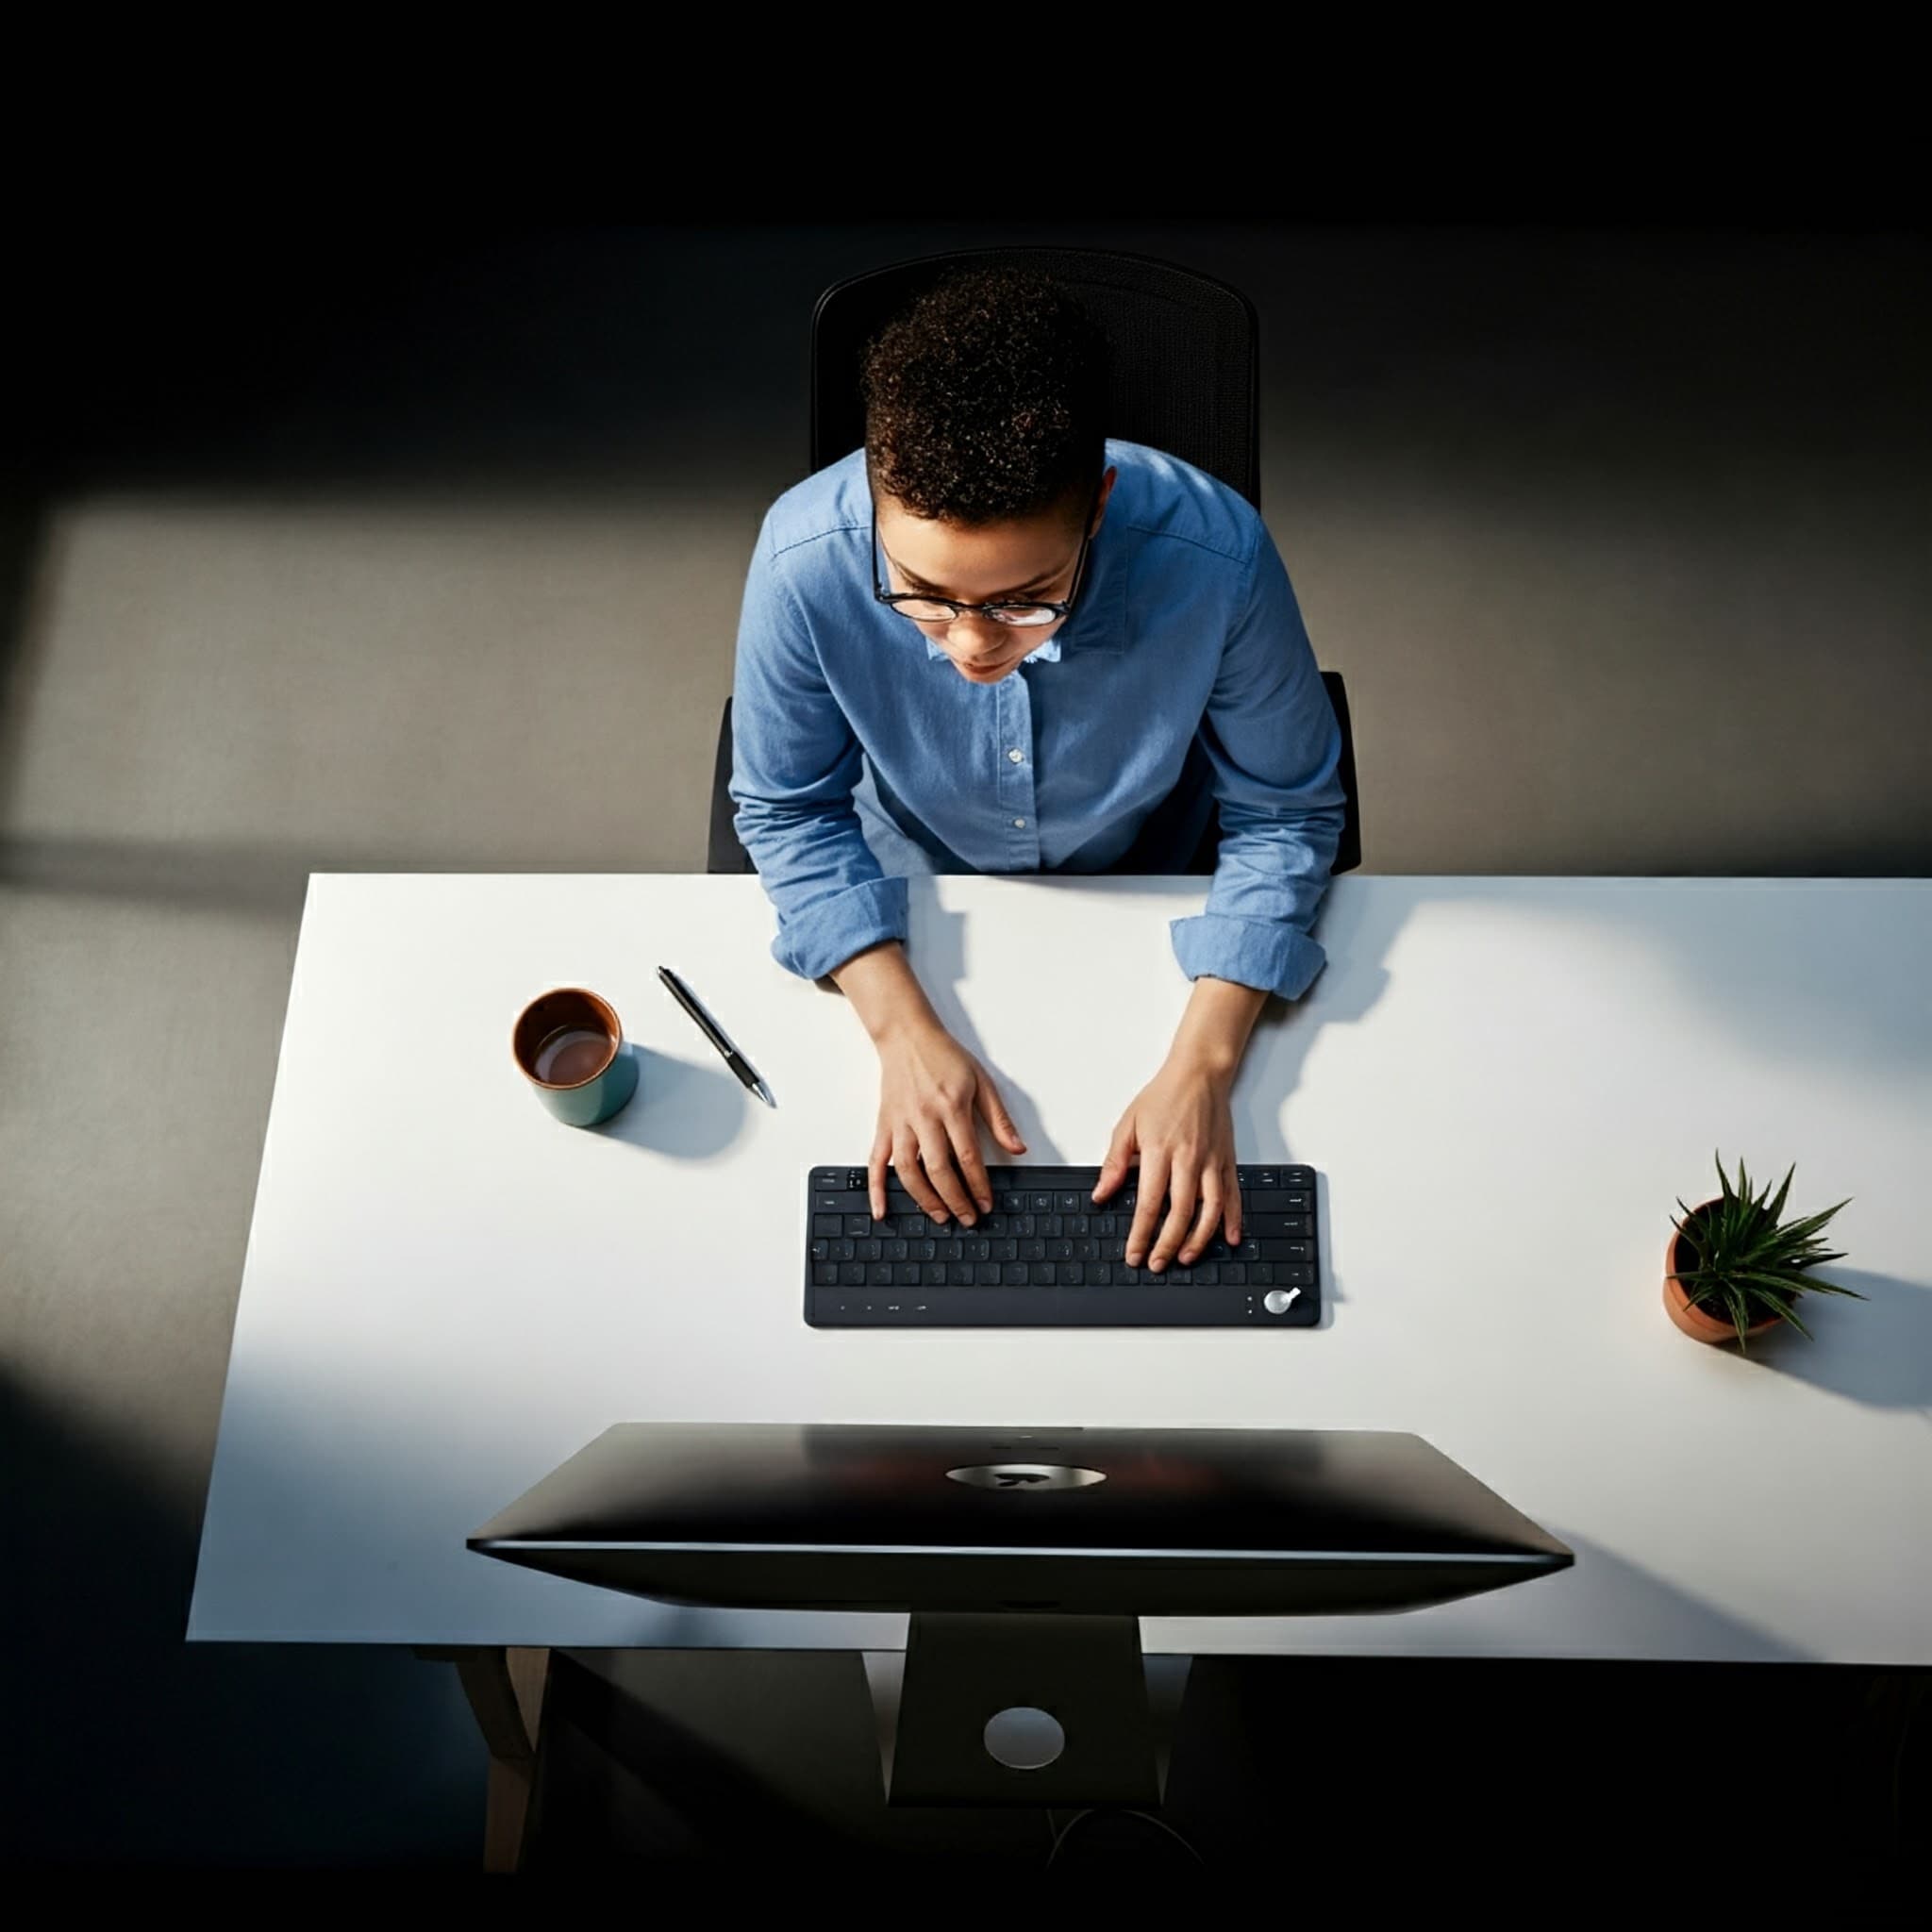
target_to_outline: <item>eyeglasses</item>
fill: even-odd
[[[1018,628],[1041,627],[1071,616],[1083,583],[1085,566],[1093,533],[1093,517],[1098,506],[1099,489],[1097,485],[1083,525],[1084,532],[1075,560],[1073,583],[1065,602],[1005,601],[988,604],[964,603],[923,592],[890,592],[885,589],[879,569],[875,499],[872,518],[872,549],[874,599],[915,623],[951,624],[966,614],[982,616],[994,623]]]

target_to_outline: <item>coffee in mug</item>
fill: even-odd
[[[581,988],[561,988],[541,994],[525,1008],[513,1027],[512,1047],[518,1066],[548,1109],[566,1124],[582,1126],[597,1124],[614,1116],[633,1097],[638,1082],[638,1067],[613,1008],[599,996]]]

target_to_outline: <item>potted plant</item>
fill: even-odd
[[[1735,1188],[1717,1157],[1721,1194],[1691,1208],[1677,1201],[1681,1214],[1667,1247],[1663,1292],[1666,1308],[1676,1327],[1694,1339],[1710,1343],[1746,1341],[1784,1322],[1809,1337],[1794,1309],[1795,1299],[1807,1292],[1857,1296],[1856,1291],[1813,1278],[1809,1270],[1844,1257],[1826,1248],[1818,1237],[1845,1203],[1785,1224],[1781,1219],[1794,1167],[1789,1170],[1774,1199],[1769,1189],[1755,1191],[1740,1159]]]

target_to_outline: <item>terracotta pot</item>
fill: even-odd
[[[1663,1285],[1663,1302],[1671,1320],[1683,1333],[1704,1343],[1720,1344],[1738,1341],[1737,1326],[1727,1318],[1721,1319],[1707,1312],[1703,1306],[1692,1306],[1684,1288],[1672,1271],[1692,1269],[1696,1264],[1696,1256],[1674,1226],[1666,1250],[1666,1270]],[[1773,1315],[1747,1326],[1746,1338],[1756,1338],[1781,1324],[1782,1317]],[[1720,1203],[1709,1199],[1690,1211],[1693,1219]]]

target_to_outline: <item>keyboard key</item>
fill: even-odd
[[[836,1214],[820,1213],[812,1216],[811,1232],[816,1237],[835,1237],[842,1235],[845,1231],[843,1217]]]
[[[1008,1238],[992,1242],[994,1257],[1003,1262],[1017,1262],[1020,1258],[1020,1243],[1014,1239]]]
[[[1244,1287],[1247,1283],[1247,1269],[1245,1264],[1238,1262],[1229,1262],[1220,1268],[1222,1285],[1232,1287]]]
[[[910,1257],[908,1241],[901,1238],[889,1241],[884,1243],[885,1258],[895,1262],[908,1260]]]
[[[1029,1272],[1026,1264],[1018,1262],[1008,1262],[1002,1265],[1000,1272],[1000,1285],[1008,1287],[1029,1287]]]
[[[1161,1274],[1160,1279],[1174,1286],[1187,1287],[1194,1285],[1194,1275],[1191,1269],[1171,1267]]]
[[[1274,1286],[1274,1269],[1273,1264],[1259,1261],[1247,1265],[1248,1287],[1265,1289]]]
[[[842,1238],[830,1243],[832,1254],[831,1258],[838,1261],[851,1261],[857,1257],[857,1245],[850,1238]]]
[[[873,1288],[890,1288],[892,1284],[893,1272],[891,1264],[883,1262],[868,1264],[866,1271],[866,1286]]]
[[[863,1288],[866,1283],[866,1269],[862,1263],[852,1262],[840,1264],[840,1286],[846,1288]]]
[[[1307,1238],[1313,1234],[1312,1221],[1308,1216],[1300,1214],[1257,1213],[1244,1217],[1243,1231],[1245,1236],[1259,1239]]]
[[[1068,1235],[1075,1238],[1089,1235],[1091,1231],[1091,1217],[1084,1214],[1074,1214],[1067,1219],[1066,1231]]]
[[[1015,1232],[1010,1225],[1010,1218],[1002,1212],[993,1212],[981,1217],[977,1224],[978,1228],[991,1237],[1001,1238]]]
[[[946,1285],[953,1287],[969,1287],[974,1284],[975,1273],[973,1263],[954,1260],[945,1264]]]
[[[1258,1258],[1277,1262],[1289,1262],[1298,1257],[1290,1251],[1306,1248],[1308,1243],[1264,1240],[1256,1244],[1258,1249]]]
[[[810,1245],[810,1257],[815,1261],[825,1261],[831,1259],[831,1242],[827,1240],[814,1240]]]
[[[1282,1170],[1282,1183],[1284,1187],[1312,1190],[1315,1184],[1314,1170],[1305,1167],[1297,1166]]]
[[[1043,1240],[1036,1238],[1020,1243],[1020,1258],[1030,1263],[1044,1261],[1047,1257],[1047,1244]]]
[[[1243,1211],[1252,1214],[1275,1212],[1304,1214],[1312,1211],[1312,1197],[1307,1191],[1297,1190],[1243,1190],[1242,1194]]]
[[[1055,1265],[1051,1263],[1036,1264],[1032,1270],[1032,1284],[1037,1287],[1052,1287],[1057,1285],[1058,1272]]]
[[[975,1264],[975,1279],[978,1285],[995,1287],[1001,1285],[1002,1264],[989,1261],[983,1261]]]
[[[842,1233],[857,1238],[869,1237],[873,1231],[870,1217],[864,1213],[845,1216]]]
[[[1082,1196],[1076,1191],[1065,1191],[1058,1193],[1056,1206],[1058,1211],[1064,1214],[1077,1213],[1082,1206]]]
[[[861,1169],[848,1169],[846,1173],[845,1185],[849,1191],[861,1191],[867,1188],[869,1181],[868,1171]]]
[[[1038,1222],[1039,1232],[1044,1237],[1051,1239],[1062,1238],[1065,1232],[1064,1218],[1056,1212],[1040,1218]]]
[[[947,1284],[947,1267],[944,1263],[927,1262],[921,1265],[919,1285],[928,1288],[941,1288]]]
[[[1090,1237],[1073,1241],[1074,1258],[1083,1262],[1090,1261],[1098,1257],[1100,1244],[1094,1238]]]
[[[1110,1212],[1091,1217],[1091,1232],[1099,1237],[1110,1236],[1118,1232],[1124,1234],[1127,1230],[1116,1226],[1118,1217]]]
[[[1033,1237],[1038,1231],[1035,1217],[1029,1212],[1009,1217],[1009,1231],[1017,1237],[1025,1238]]]
[[[1114,1270],[1114,1280],[1117,1286],[1133,1287],[1141,1285],[1142,1272],[1134,1268],[1122,1266]]]
[[[1280,1172],[1274,1168],[1259,1168],[1251,1171],[1253,1186],[1258,1190],[1275,1190],[1281,1186]]]
[[[970,1257],[981,1262],[991,1261],[994,1258],[991,1241],[982,1238],[973,1238],[965,1241],[965,1248]]]
[[[920,1264],[907,1259],[894,1264],[892,1271],[892,1285],[899,1287],[917,1287],[921,1285],[922,1276]]]
[[[950,1263],[967,1259],[965,1241],[959,1237],[936,1241],[935,1244],[939,1252],[939,1257]]]
[[[1052,1211],[1054,1207],[1054,1197],[1051,1193],[1036,1192],[1031,1197],[1031,1208],[1035,1213],[1047,1213]]]
[[[1103,1288],[1111,1286],[1114,1271],[1108,1263],[1088,1264],[1085,1271],[1088,1285]]]
[[[1074,1242],[1070,1239],[1061,1239],[1047,1242],[1049,1259],[1058,1261],[1074,1259]]]
[[[1079,1287],[1085,1285],[1085,1273],[1082,1265],[1078,1263],[1069,1263],[1059,1267],[1058,1271],[1058,1283],[1062,1286]]]
[[[881,1261],[884,1257],[884,1243],[876,1238],[858,1241],[856,1245],[860,1258],[870,1262]]]
[[[812,1274],[814,1287],[835,1287],[838,1283],[840,1271],[837,1264],[827,1262],[814,1263]]]

